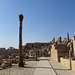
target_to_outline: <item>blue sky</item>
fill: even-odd
[[[23,45],[25,45],[25,43],[32,42],[50,42],[53,37],[57,38],[56,39],[61,36],[62,36],[62,38],[66,37],[67,32],[69,32],[70,36],[70,38],[75,35],[75,0],[0,0],[0,48],[4,47],[7,48],[11,46],[17,48],[18,48],[19,38],[19,16],[18,16],[20,13],[20,9],[21,9],[23,16],[24,14],[23,27]]]

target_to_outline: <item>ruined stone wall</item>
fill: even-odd
[[[58,55],[57,48],[56,50],[54,45],[52,45],[51,54],[51,59],[53,59],[58,62]]]
[[[67,68],[68,69],[70,69],[70,60],[68,59],[60,58],[60,60],[61,64]],[[75,61],[73,60],[71,60],[71,66],[73,71],[75,71]]]
[[[73,36],[72,35],[71,40],[73,44],[73,49],[75,55],[75,36]]]
[[[59,45],[55,45],[55,48],[58,50],[60,50],[65,53],[67,50],[67,46],[62,44],[57,44]]]
[[[54,45],[52,45],[51,54],[51,58],[59,62],[60,62],[60,57],[64,57],[69,55],[67,53],[67,49],[66,45],[58,44]]]

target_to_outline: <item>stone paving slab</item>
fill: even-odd
[[[68,69],[60,63],[53,60],[50,60],[49,62],[52,66],[57,75],[75,75],[75,72],[69,69]],[[67,63],[67,62],[66,61],[66,63]]]
[[[41,60],[40,60],[36,70],[33,75],[56,75],[54,71],[50,65],[48,61],[48,59],[47,61],[45,57],[42,57]]]

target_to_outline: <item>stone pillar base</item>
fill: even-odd
[[[20,57],[19,62],[19,67],[24,67],[23,59],[24,58]]]

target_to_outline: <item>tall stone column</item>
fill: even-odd
[[[23,15],[21,13],[19,16],[20,25],[19,28],[19,67],[24,67],[23,59],[23,55],[22,46],[22,27]]]
[[[69,42],[69,33],[67,31],[67,42]]]

